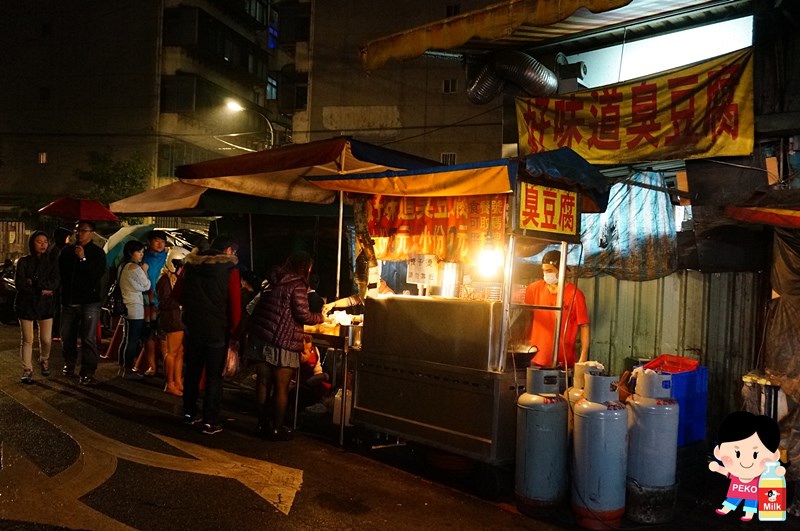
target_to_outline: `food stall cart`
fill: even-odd
[[[540,251],[548,242],[580,239],[580,192],[532,184],[530,174],[517,178],[518,160],[488,162],[483,168],[496,179],[483,179],[475,165],[464,169],[476,178],[472,189],[454,168],[435,170],[436,189],[417,187],[415,178],[424,176],[424,172],[394,172],[373,177],[391,181],[382,187],[367,183],[372,176],[360,176],[356,185],[382,190],[403,190],[405,196],[430,197],[435,191],[441,199],[395,205],[384,199],[373,198],[370,233],[375,238],[377,256],[398,259],[397,248],[414,249],[418,242],[411,236],[398,242],[396,227],[381,227],[382,220],[375,212],[443,212],[446,203],[448,212],[467,211],[465,224],[486,227],[487,237],[478,242],[483,249],[493,247],[503,264],[497,276],[479,287],[474,278],[460,277],[458,290],[442,290],[455,296],[383,295],[366,299],[360,351],[350,351],[350,363],[356,373],[352,422],[363,427],[427,445],[493,465],[513,462],[515,452],[516,399],[525,387],[525,372],[531,357],[527,337],[533,308],[520,301],[520,278],[515,266],[521,263],[515,255],[528,256],[538,243]],[[470,261],[479,247],[466,245],[459,252],[452,249],[459,233],[452,239],[445,238],[436,255],[451,259],[457,255]],[[464,204],[446,194],[463,192],[467,189],[488,195],[465,195]],[[537,220],[555,225],[551,232],[541,231]],[[444,184],[447,171],[457,184],[451,188]],[[349,191],[359,191],[340,181],[335,185]],[[498,185],[488,190],[481,183],[493,182]],[[480,219],[480,212],[489,212],[488,219]],[[386,232],[394,236],[382,242]],[[566,242],[561,253],[566,256]],[[439,229],[433,226],[430,235]]]

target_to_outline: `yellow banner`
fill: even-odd
[[[752,153],[754,142],[752,49],[745,49],[704,62],[623,83],[575,93],[559,98],[516,98],[520,156],[568,146],[591,163],[602,164],[744,155]]]
[[[525,183],[521,183],[521,189],[519,225],[520,229],[531,230],[564,235],[578,235],[580,216],[578,209],[577,194],[570,191]]]

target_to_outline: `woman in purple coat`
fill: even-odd
[[[309,279],[313,263],[311,256],[307,252],[300,251],[291,255],[283,266],[270,272],[267,278],[268,282],[262,290],[251,319],[250,331],[253,347],[250,351],[256,362],[257,386],[257,401],[259,408],[259,432],[272,440],[288,440],[292,438],[291,430],[283,425],[288,401],[289,383],[300,365],[300,355],[303,350],[304,325],[314,325],[324,321],[322,314],[310,312],[308,300]],[[273,397],[269,403],[270,391]]]

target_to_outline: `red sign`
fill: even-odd
[[[366,210],[369,234],[374,238],[377,257],[383,260],[406,260],[409,254],[435,254],[439,259],[467,263],[477,256],[477,252],[488,240],[502,247],[505,234],[505,223],[506,195],[493,195],[449,197],[400,197],[374,195],[367,201]]]

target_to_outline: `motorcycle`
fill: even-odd
[[[4,324],[15,324],[17,321],[14,309],[14,300],[16,295],[15,278],[15,270],[13,266],[3,270],[0,274],[0,321]]]

